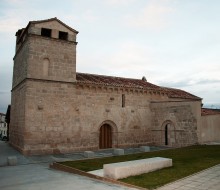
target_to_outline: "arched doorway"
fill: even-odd
[[[168,145],[168,124],[166,124],[165,127],[165,145]]]
[[[99,148],[101,149],[112,148],[112,127],[108,124],[104,124],[100,127],[99,140]]]
[[[165,121],[162,126],[162,137],[163,141],[162,139],[164,145],[169,146],[175,146],[176,140],[175,128],[173,122],[169,121]]]

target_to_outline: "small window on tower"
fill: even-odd
[[[63,32],[59,31],[59,39],[64,40],[68,40],[68,33],[67,32]]]
[[[51,29],[43,28],[41,30],[41,36],[47,37],[51,37]]]

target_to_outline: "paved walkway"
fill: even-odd
[[[35,156],[24,156],[14,149],[6,142],[0,141],[0,190],[37,190],[41,189],[52,190],[80,190],[84,189],[103,190],[130,190],[135,189],[109,183],[106,183],[86,177],[77,175],[55,170],[49,168],[49,163],[56,161],[68,160],[77,159],[85,159],[82,153],[78,153],[63,155],[57,155]],[[17,166],[7,166],[7,156],[16,156],[18,161]],[[97,153],[97,156],[111,156],[111,152],[107,151]]]
[[[0,142],[0,166],[7,166],[7,157],[10,156],[16,156],[18,161],[18,165],[28,164],[39,163],[46,163],[59,162],[71,160],[77,160],[88,159],[84,156],[84,152],[77,152],[69,154],[63,154],[49,155],[29,156],[24,156],[19,152],[10,146],[7,142],[1,141]],[[113,149],[105,149],[103,150],[95,151],[95,156],[96,158],[100,157],[104,157],[113,156]],[[139,153],[141,149],[137,148],[126,148],[125,150],[124,148],[125,154],[130,154]],[[163,149],[167,149],[167,147],[151,147],[151,151],[161,150]]]
[[[48,168],[48,164],[55,161],[60,161],[81,159],[85,159],[83,153],[79,153],[60,155],[34,156],[25,157],[11,147],[5,142],[0,141],[0,189],[9,190],[36,190],[40,189],[55,190],[65,189],[66,190],[90,189],[99,190],[132,190],[132,188],[106,183],[92,179],[82,176],[76,175],[54,170]],[[173,183],[167,185],[157,189],[158,190],[220,190],[220,164],[197,174],[188,177]],[[18,166],[7,166],[7,156],[16,156],[18,159]],[[112,149],[99,151],[95,153],[96,157],[112,156]],[[137,153],[139,149],[126,149],[124,152],[128,154],[133,153]]]
[[[215,166],[206,170],[193,175],[169,184],[157,189],[158,190],[220,190],[220,165],[216,165],[218,166]]]
[[[3,190],[85,190],[89,189],[96,190],[135,190],[135,189],[103,182],[85,177],[51,169],[48,168],[48,164],[42,163],[40,164],[31,164],[14,166],[10,166],[0,167],[0,189]]]

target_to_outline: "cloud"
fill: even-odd
[[[220,80],[210,79],[206,79],[196,80],[192,77],[189,79],[182,80],[176,81],[172,81],[168,80],[164,82],[159,82],[158,85],[166,87],[176,88],[184,90],[190,93],[202,98],[204,103],[213,103],[214,101],[214,104],[219,103],[219,95],[220,91],[217,89],[220,89]],[[178,78],[174,78],[174,80],[176,79]]]
[[[22,24],[22,23],[20,19],[15,17],[11,18],[10,16],[9,18],[5,17],[7,18],[2,18],[0,21],[0,32],[6,32],[4,33],[10,32],[14,32],[18,30],[18,28],[20,28]]]
[[[174,12],[174,8],[170,6],[169,1],[165,0],[151,0],[151,1],[137,13],[135,13],[132,15],[127,15],[124,20],[127,26],[134,27],[143,28],[160,29],[165,27],[169,25],[170,23],[169,19],[168,18],[169,15]]]
[[[189,78],[187,79],[176,81],[159,82],[160,85],[163,86],[174,87],[179,88],[192,86],[199,85],[210,85],[219,84],[220,86],[220,80],[216,79],[199,79],[201,80],[195,79],[191,77],[189,80]]]
[[[140,45],[133,42],[123,42],[114,46],[116,47],[111,51],[107,52],[102,52],[102,50],[93,52],[89,55],[85,56],[78,54],[78,65],[80,71],[84,72],[88,70],[92,71],[95,70],[100,72],[99,74],[115,75],[119,76],[140,78],[146,74],[151,74],[154,67],[153,61],[155,63],[154,57],[154,53],[149,47]],[[96,63],[96,67],[94,67],[94,64],[92,65],[89,63]],[[142,73],[141,75],[140,70]]]
[[[0,91],[0,94],[8,94],[10,92],[8,91]]]
[[[98,16],[95,15],[94,11],[90,10],[86,10],[83,14],[83,19],[88,22],[92,23],[98,20],[99,19]]]
[[[106,3],[109,5],[118,6],[122,6],[127,5],[131,3],[133,3],[138,0],[106,0]]]

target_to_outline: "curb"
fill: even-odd
[[[89,173],[83,171],[78,169],[63,165],[56,162],[53,163],[49,165],[50,168],[62,171],[71,173],[80,175],[88,177],[94,179],[104,182],[108,182],[113,184],[127,186],[125,187],[135,188],[141,190],[149,190],[145,188],[144,188],[129,184],[123,182],[108,178],[99,176]]]

